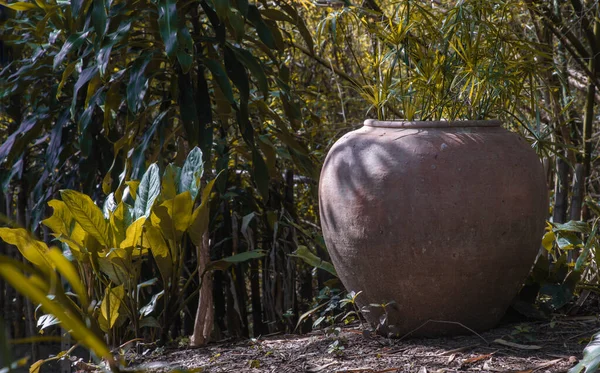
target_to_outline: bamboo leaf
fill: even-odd
[[[106,6],[106,0],[93,0],[92,17],[92,22],[96,35],[97,39],[97,43],[100,44],[103,38],[105,33],[108,26],[108,22]]]
[[[68,37],[66,41],[63,45],[60,51],[55,56],[53,64],[53,68],[56,70],[58,67],[72,50],[77,48],[81,46],[88,35],[89,35],[90,31],[75,33]]]
[[[9,3],[5,1],[0,1],[0,5],[16,11],[26,11],[34,9],[38,9],[38,8],[35,4],[24,2],[19,2]]]
[[[127,102],[129,110],[134,113],[137,113],[145,96],[148,86],[148,79],[145,75],[145,71],[152,58],[152,53],[146,53],[138,58],[133,64],[130,71],[130,78],[127,87]]]
[[[177,45],[178,39],[177,35],[178,31],[178,24],[176,0],[159,0],[157,5],[158,7],[158,14],[159,16],[158,21],[160,33],[164,43],[166,53],[169,58],[173,57],[177,51]]]

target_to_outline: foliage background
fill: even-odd
[[[215,325],[214,337],[247,337],[294,329],[303,314],[300,331],[309,331],[311,314],[304,314],[325,299],[335,306],[315,311],[317,321],[334,314],[339,286],[323,261],[328,258],[320,232],[316,199],[319,168],[330,145],[345,132],[357,127],[364,118],[479,119],[501,117],[509,128],[528,138],[544,163],[552,195],[548,231],[543,241],[549,261],[540,260],[521,297],[529,311],[557,311],[569,302],[574,293],[585,296],[598,289],[594,220],[597,215],[598,175],[595,167],[596,111],[600,40],[597,1],[457,1],[343,2],[212,0],[174,1],[40,0],[0,4],[0,140],[0,199],[7,226],[17,224],[50,244],[53,232],[39,222],[53,214],[47,203],[66,188],[86,193],[100,207],[111,193],[119,197],[155,163],[163,174],[170,163],[181,167],[194,145],[202,150],[205,170],[202,185],[216,179],[209,204],[210,261],[215,261],[245,252],[262,250],[266,255],[212,272]],[[34,336],[41,312],[4,282],[0,282],[0,300],[11,339]],[[192,334],[194,307],[185,306],[168,329],[160,332],[167,340]],[[193,274],[198,259],[191,249],[181,281],[192,281],[189,289],[199,286]],[[126,328],[106,339],[116,346],[133,337]],[[19,262],[22,256],[12,245],[4,245],[1,251]],[[154,333],[150,327],[142,337],[149,338]],[[150,287],[148,297],[160,290]],[[26,318],[17,317],[24,308]]]

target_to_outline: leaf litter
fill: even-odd
[[[133,354],[127,357],[131,363],[128,371],[155,373],[167,373],[179,368],[203,372],[218,372],[255,373],[262,372],[285,373],[299,372],[314,373],[375,373],[398,372],[430,373],[475,372],[550,373],[565,372],[578,362],[587,343],[600,325],[600,318],[562,318],[547,322],[507,324],[477,336],[471,335],[443,338],[427,338],[395,340],[364,332],[359,325],[342,326],[338,335],[327,334],[325,330],[316,331],[303,335],[277,335],[258,339],[213,343],[201,348],[168,348],[145,354]],[[520,335],[519,330],[523,330],[526,325],[527,335]],[[481,335],[492,344],[482,343]],[[339,347],[332,350],[334,344]]]

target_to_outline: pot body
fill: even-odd
[[[347,134],[334,144],[326,158],[320,179],[319,196],[321,223],[326,245],[341,281],[349,291],[362,292],[356,299],[366,319],[383,333],[402,337],[407,334],[432,336],[470,332],[463,326],[479,331],[494,327],[506,311],[529,272],[539,250],[548,209],[547,189],[542,165],[534,151],[520,136],[503,129],[497,121],[432,122],[380,122],[368,120],[362,128]],[[391,303],[384,308],[371,305]]]

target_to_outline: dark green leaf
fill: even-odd
[[[85,32],[72,34],[66,41],[63,45],[61,49],[56,55],[54,59],[53,68],[57,69],[59,65],[63,62],[66,57],[72,50],[81,46],[88,35],[90,31]]]
[[[137,113],[139,109],[148,88],[148,79],[144,74],[147,67],[152,58],[152,53],[147,53],[137,58],[130,70],[130,78],[127,87],[127,102],[129,110],[134,113]]]
[[[178,31],[178,24],[176,0],[158,0],[158,11],[159,17],[158,21],[161,36],[165,45],[165,50],[168,57],[173,57],[177,51],[177,45],[178,39],[177,35]]]
[[[252,74],[260,91],[263,93],[265,99],[268,95],[269,91],[269,87],[267,77],[263,68],[259,60],[254,56],[247,50],[240,48],[236,47],[232,47],[233,52],[235,53],[239,61],[243,63],[249,70]]]
[[[216,12],[220,20],[223,21],[226,19],[229,12],[229,6],[230,8],[229,0],[212,0]]]
[[[192,38],[186,26],[184,26],[179,29],[177,36],[178,41],[177,50],[177,57],[180,65],[182,69],[183,73],[187,73],[190,69],[192,65],[193,61],[194,47]]]
[[[198,116],[198,111],[196,105],[197,100],[195,96],[194,88],[192,82],[190,73],[185,74],[181,72],[178,75],[179,101],[180,115],[187,137],[187,138],[191,145],[197,145],[199,137],[199,128],[200,126]]]
[[[258,9],[255,5],[249,5],[247,15],[248,20],[253,24],[261,41],[270,49],[275,49],[276,47],[274,39],[270,29],[265,23],[262,18]]]
[[[252,152],[252,175],[255,182],[258,190],[261,195],[265,201],[268,200],[269,192],[269,175],[267,166],[259,151],[255,148]]]
[[[105,33],[108,26],[107,12],[106,7],[106,0],[93,0],[92,17],[92,21],[95,32],[97,38],[96,42],[99,44],[101,43]]]
[[[127,18],[120,24],[117,30],[109,35],[108,42],[101,47],[96,57],[97,62],[101,76],[104,76],[109,60],[112,49],[114,45],[121,41],[129,32],[133,19],[131,18]]]
[[[223,68],[221,64],[215,60],[211,59],[207,59],[202,62],[210,70],[212,74],[224,95],[231,105],[235,106],[236,104],[233,95],[233,91],[230,83],[226,73]]]
[[[232,265],[248,261],[253,259],[257,259],[265,256],[265,251],[261,250],[253,250],[244,252],[228,257],[222,259],[217,261],[210,262],[208,266],[207,270],[224,270],[228,268]]]

